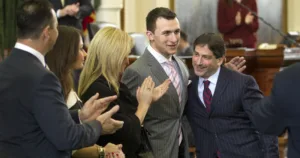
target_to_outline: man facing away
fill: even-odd
[[[46,68],[44,56],[53,46],[58,36],[57,25],[57,20],[50,3],[46,0],[30,0],[23,3],[18,10],[17,17],[18,38],[15,47],[12,51],[10,56],[0,64],[0,158],[30,157],[59,158],[71,158],[71,149],[78,149],[87,146],[93,145],[98,139],[101,134],[113,133],[118,129],[122,127],[123,122],[111,119],[111,115],[118,110],[118,106],[106,113],[100,115],[106,108],[108,104],[116,98],[115,96],[97,100],[98,94],[92,97],[81,111],[72,111],[70,115],[64,100],[60,83],[56,76]],[[81,120],[82,124],[78,124]]]
[[[221,36],[213,33],[207,33],[199,36],[194,43],[194,52],[192,62],[196,76],[192,79],[192,83],[189,85],[188,90],[189,97],[186,108],[186,113],[195,137],[197,158],[278,158],[278,154],[277,137],[264,135],[258,132],[251,120],[251,110],[256,102],[262,99],[263,96],[257,84],[252,76],[247,75],[225,68],[222,64],[225,58],[225,45]]]

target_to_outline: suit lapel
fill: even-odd
[[[147,59],[148,63],[147,63],[149,66],[154,77],[155,76],[156,78],[159,82],[159,84],[163,83],[165,80],[169,78],[165,72],[165,71],[158,61],[154,58],[148,50],[149,49],[146,49],[144,55],[146,56],[143,56]],[[168,90],[166,94],[171,96],[176,103],[179,104],[179,98],[176,90],[173,84],[171,83]],[[156,86],[158,86],[157,84]]]
[[[218,105],[218,102],[222,95],[228,84],[229,80],[228,78],[229,78],[228,70],[222,66],[221,67],[220,72],[217,83],[215,91],[213,97],[211,105],[211,110],[210,114],[215,110],[217,105]]]

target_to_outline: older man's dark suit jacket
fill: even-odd
[[[249,112],[252,105],[263,97],[253,77],[229,70],[221,66],[220,72],[211,105],[211,112],[207,113],[205,108],[198,94],[198,83],[199,77],[194,77],[188,89],[188,94],[189,96],[186,108],[186,113],[195,137],[197,158],[216,158],[218,150],[221,158],[261,158],[278,157],[278,149],[276,144],[277,137],[271,136],[262,136],[255,128],[249,118]]]
[[[253,117],[253,121],[257,128],[263,132],[268,134],[279,135],[283,133],[287,128],[288,134],[288,158],[300,158],[300,102],[300,63],[297,63],[278,73],[274,79],[273,86],[270,97],[268,97],[259,102],[259,105],[254,108],[252,113]]]
[[[101,125],[98,121],[94,121],[80,125],[73,121],[68,109],[63,98],[61,86],[56,76],[44,67],[40,61],[34,56],[20,49],[13,49],[11,55],[4,61],[0,65],[0,153],[0,158],[70,158],[72,149],[76,149],[95,144],[99,137],[101,132]],[[72,116],[78,120],[78,113]]]
[[[91,0],[63,0],[65,1],[65,5],[63,7],[61,1],[62,0],[49,0],[52,4],[56,13],[58,9],[63,9],[64,7],[65,6],[72,4],[80,3],[80,8],[78,14],[75,16],[67,16],[58,18],[58,21],[60,25],[66,25],[75,27],[81,30],[82,28],[82,23],[81,23],[83,18],[90,15],[92,13],[93,9],[93,7],[91,3]]]

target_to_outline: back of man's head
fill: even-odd
[[[187,42],[187,38],[188,38],[187,34],[181,30],[180,32],[180,36],[181,40],[185,41],[186,42]]]
[[[163,18],[169,20],[175,19],[176,18],[176,14],[174,12],[167,8],[162,7],[158,7],[154,9],[149,12],[146,18],[146,26],[148,31],[154,32],[156,27],[156,22],[158,18]]]
[[[200,47],[207,45],[210,50],[211,51],[212,51],[214,55],[217,59],[223,57],[225,54],[226,49],[225,46],[223,38],[219,35],[214,33],[205,33],[196,38],[193,45],[194,47],[193,49],[195,50],[195,48],[198,45],[202,46]]]
[[[47,0],[27,0],[18,8],[17,15],[17,20],[18,38],[21,39],[26,39],[30,38],[33,39],[37,39],[41,34],[41,33],[46,26],[50,26],[51,28],[55,27],[53,25],[53,15],[51,12],[52,7],[51,3]]]

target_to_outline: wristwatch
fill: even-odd
[[[103,147],[99,146],[98,146],[97,150],[98,148],[99,158],[105,158],[105,152]]]

